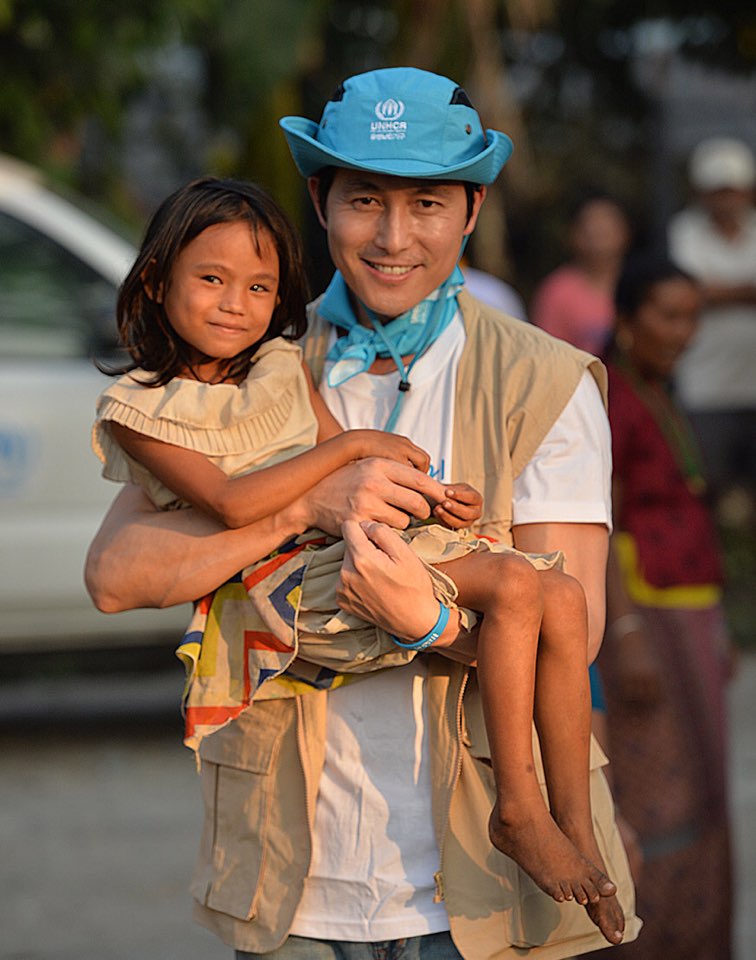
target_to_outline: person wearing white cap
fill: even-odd
[[[591,660],[603,633],[605,570],[610,513],[608,424],[602,398],[604,371],[595,358],[478,302],[466,293],[457,262],[491,184],[512,152],[509,137],[483,127],[464,90],[449,79],[407,67],[368,72],[345,81],[327,104],[320,121],[288,116],[280,122],[326,233],[336,272],[324,295],[311,305],[305,356],[329,408],[346,428],[369,426],[407,434],[431,453],[431,476],[379,459],[343,467],[290,507],[245,529],[223,531],[187,510],[157,516],[133,488],[123,491],[90,550],[86,581],[98,607],[107,610],[181,602],[213,591],[233,605],[235,587],[218,584],[311,526],[344,536],[347,547],[339,595],[342,606],[410,642],[424,642],[439,609],[424,567],[389,526],[406,527],[409,515],[426,518],[439,485],[464,478],[483,493],[485,507],[476,531],[533,552],[565,551],[568,569],[582,584],[588,600]],[[332,671],[297,697],[260,702],[201,744],[205,827],[192,887],[196,919],[236,949],[238,959],[265,954],[272,959],[513,960],[518,956],[556,960],[605,946],[606,940],[579,904],[549,898],[509,859],[491,846],[487,822],[495,797],[487,738],[474,671],[434,652],[428,643],[411,664],[334,687]],[[602,768],[604,759],[596,746],[591,753],[591,799],[600,851],[624,914],[624,940],[638,936],[633,889]],[[441,629],[437,649],[449,640]]]
[[[737,486],[754,496],[756,492],[756,378],[753,373],[756,356],[756,210],[754,206],[756,164],[752,150],[739,139],[718,136],[699,143],[689,157],[689,180],[696,193],[694,202],[674,216],[669,223],[669,246],[672,257],[701,282],[705,303],[697,336],[679,365],[677,378],[681,401],[686,408],[702,448],[714,500],[719,500]]]

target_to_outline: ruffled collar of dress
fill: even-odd
[[[258,416],[281,402],[283,396],[290,391],[297,377],[301,375],[301,349],[294,344],[279,337],[262,344],[251,363],[248,375],[240,384],[211,384],[189,379],[175,378],[161,387],[145,387],[144,380],[150,375],[139,369],[134,370],[122,381],[128,394],[132,390],[141,392],[139,407],[155,416],[211,429]]]

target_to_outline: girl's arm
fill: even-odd
[[[204,595],[249,564],[262,558],[288,539],[314,526],[338,537],[343,522],[348,519],[381,521],[398,528],[406,527],[410,516],[426,519],[430,513],[428,502],[443,500],[444,488],[439,482],[410,466],[377,458],[355,462],[326,477],[315,488],[283,510],[241,529],[229,530],[193,508],[159,512],[137,485],[128,485],[116,496],[89,550],[84,579],[95,605],[106,614],[142,607],[164,607],[190,601]],[[402,629],[400,620],[389,625],[396,634]]]
[[[425,472],[429,463],[427,454],[406,438],[373,430],[335,432],[339,427],[322,404],[325,415],[320,431],[326,438],[313,449],[285,461],[236,478],[228,478],[223,471],[200,453],[159,441],[112,422],[110,428],[117,443],[132,457],[145,467],[176,495],[192,504],[208,516],[231,528],[246,526],[287,507],[328,475],[354,460],[377,456],[408,464]]]

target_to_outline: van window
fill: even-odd
[[[89,357],[108,352],[115,340],[114,322],[116,290],[113,285],[64,247],[32,227],[5,213],[0,212],[0,355],[6,358],[36,358]]]

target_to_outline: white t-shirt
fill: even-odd
[[[678,364],[676,379],[682,402],[690,411],[712,411],[755,407],[756,403],[756,378],[752,372],[756,355],[756,305],[743,303],[714,306],[703,310],[696,336]],[[756,284],[756,211],[750,212],[744,220],[742,234],[736,241],[730,241],[714,228],[706,212],[696,207],[679,212],[671,221],[669,229],[670,253],[679,265],[705,283],[730,285]]]
[[[424,658],[418,656],[412,663],[329,693],[325,763],[316,807],[313,858],[292,931],[297,936],[352,941],[379,941],[421,935],[449,929],[444,903],[434,903],[434,875],[439,867],[439,854],[432,825],[428,730],[426,718]],[[611,523],[610,486],[611,458],[608,422],[594,378],[586,374],[560,417],[525,470],[515,481],[514,523],[550,521]],[[407,435],[430,453],[434,473],[446,483],[458,478],[449,477],[456,368],[466,338],[460,318],[456,318],[414,367],[395,432]],[[333,414],[348,428],[382,428],[397,396],[398,372],[381,376],[362,374],[335,389],[320,388]]]

